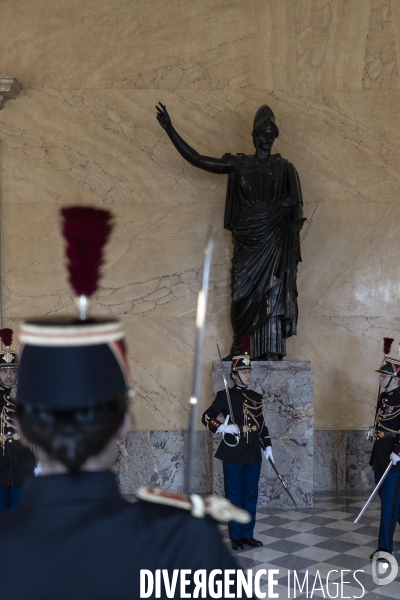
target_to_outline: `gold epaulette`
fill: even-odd
[[[208,515],[220,522],[227,522],[231,520],[241,524],[246,524],[250,522],[251,518],[250,514],[246,511],[235,506],[231,502],[225,498],[211,495],[204,498],[196,494],[189,495],[177,493],[157,488],[153,488],[146,486],[142,486],[136,491],[136,496],[140,499],[149,502],[170,506],[184,510],[190,510],[192,516],[199,518],[203,518]]]

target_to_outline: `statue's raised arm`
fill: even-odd
[[[227,155],[221,158],[217,158],[201,155],[188,144],[177,132],[173,126],[169,115],[165,105],[160,102],[156,107],[157,111],[157,120],[166,132],[174,146],[184,159],[192,165],[201,169],[217,174],[228,174],[234,167],[233,161]]]
[[[296,168],[279,154],[271,154],[272,147],[279,133],[274,114],[269,106],[263,105],[257,111],[253,121],[252,137],[255,150],[254,154],[226,154],[220,159],[201,155],[187,144],[174,129],[165,106],[161,102],[157,108],[157,118],[178,151],[191,165],[216,174],[228,174],[228,182],[225,208],[224,227],[232,232],[233,250],[231,277],[232,298],[230,315],[233,334],[233,342],[230,353],[226,358],[241,354],[241,337],[250,336],[250,358],[257,360],[281,360],[286,354],[286,339],[296,334],[298,313],[297,296],[297,264],[301,261],[300,242],[300,231],[304,222],[302,192]]]

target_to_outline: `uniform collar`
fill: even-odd
[[[389,395],[390,395],[396,392],[397,394],[400,390],[400,385],[398,386],[397,387],[392,389],[393,390],[387,391],[385,388],[384,393],[384,394]]]
[[[111,498],[121,497],[115,475],[110,471],[98,471],[94,472],[86,472],[75,474],[43,475],[36,477],[30,477],[24,485],[21,504],[26,505],[51,504],[60,504],[71,503],[71,501],[82,502],[86,502],[103,500]]]
[[[247,390],[247,387],[249,386],[240,386],[235,383],[235,389],[242,391]]]

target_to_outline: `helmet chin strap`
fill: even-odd
[[[385,387],[384,389],[387,390],[390,386],[393,380],[396,379],[398,380],[399,378],[395,376],[390,376],[390,379],[388,383]],[[400,384],[398,382],[398,384],[395,389],[398,387],[399,387]]]
[[[390,378],[387,384],[384,389],[387,389],[390,385],[392,381],[393,377],[391,375]]]
[[[247,387],[247,385],[243,383],[243,382],[240,376],[240,372],[238,370],[236,373],[239,379],[239,380],[243,387]]]

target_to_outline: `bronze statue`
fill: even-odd
[[[231,305],[231,322],[234,336],[231,350],[226,359],[241,353],[240,337],[249,335],[251,339],[250,353],[253,360],[281,360],[286,354],[286,339],[296,334],[298,313],[297,300],[297,265],[301,260],[299,234],[304,222],[302,194],[298,175],[293,165],[278,154],[271,155],[272,146],[279,133],[272,110],[266,105],[261,106],[256,113],[253,124],[253,141],[256,151],[254,155],[224,153],[222,158],[202,156],[181,138],[174,128],[165,106],[160,103],[157,107],[157,119],[182,157],[194,166],[216,174],[228,174],[224,227],[232,232],[233,252],[231,275],[232,300]]]

